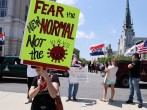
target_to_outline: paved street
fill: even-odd
[[[105,102],[105,103],[99,100],[101,98],[102,94],[102,88],[103,90],[102,84],[103,78],[100,74],[90,73],[84,73],[89,75],[89,83],[84,84],[80,84],[78,93],[77,98],[78,98],[77,102],[67,102],[65,101],[67,97],[67,89],[68,87],[67,78],[60,78],[61,87],[60,88],[60,92],[62,99],[63,104],[64,106],[64,110],[94,110],[98,109],[109,110],[120,110],[118,109],[125,110],[138,110],[137,104],[133,105],[131,105],[125,104],[125,100],[126,102],[128,96],[129,90],[128,88],[116,88],[115,100],[113,103]],[[24,104],[24,103],[26,100],[26,94],[27,88],[26,79],[20,79],[8,78],[4,78],[0,80],[0,105],[2,110],[13,110],[11,109],[18,110],[29,110],[31,105],[32,104]],[[145,110],[147,107],[147,88],[147,83],[141,83],[141,90],[144,102],[144,107],[140,110]],[[110,90],[109,88],[109,93],[107,99],[110,97]],[[137,102],[135,96],[135,103]]]
[[[83,98],[100,99],[102,96],[102,90],[103,88],[101,84],[103,80],[103,76],[102,78],[99,74],[91,73],[84,73],[89,75],[89,83],[79,85],[79,89],[78,93],[77,98]],[[21,93],[26,93],[27,90],[26,79],[14,79],[8,78],[4,78],[0,80],[0,91],[12,92]],[[126,101],[128,97],[129,89],[127,88],[116,88],[115,100],[120,101]],[[68,87],[67,78],[60,78],[61,87],[60,88],[60,92],[61,96],[66,97],[67,97],[67,89]],[[142,96],[144,101],[147,102],[147,83],[142,83],[140,84],[141,88]],[[109,99],[110,95],[110,88],[108,91],[108,95],[107,99]],[[136,99],[136,95],[135,95],[134,99],[135,97],[135,101]]]

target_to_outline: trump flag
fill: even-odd
[[[103,48],[104,46],[104,44],[99,44],[101,45],[98,45],[90,47],[90,49],[91,51]]]
[[[103,55],[104,55],[104,51],[103,53],[102,49],[103,48],[92,51],[93,52],[89,54],[92,56]]]

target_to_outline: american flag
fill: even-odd
[[[73,67],[76,63],[77,59],[75,56],[72,61],[72,65]]]
[[[140,54],[147,54],[147,40],[143,42],[137,46],[138,52]]]

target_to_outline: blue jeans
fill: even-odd
[[[69,79],[68,81],[69,85],[68,90],[68,97],[70,100],[73,95],[73,98],[77,98],[76,97],[78,91],[78,88],[79,84],[78,83],[72,84],[71,85]],[[72,92],[72,88],[74,85],[73,94]]]
[[[139,104],[142,104],[143,100],[142,99],[141,92],[139,86],[139,84],[140,78],[135,78],[129,77],[129,82],[130,86],[129,84],[130,91],[129,100],[132,101],[133,101],[134,92],[134,88],[135,89],[137,97],[137,100]]]

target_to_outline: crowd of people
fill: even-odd
[[[56,74],[52,75],[45,70],[44,71],[42,67],[35,67],[35,69],[30,66],[28,66],[28,75],[31,71],[33,74],[33,75],[28,76],[28,102],[27,100],[26,104],[32,101],[31,110],[41,110],[42,108],[46,108],[46,110],[56,110],[55,103],[55,97],[59,94],[59,90],[60,84],[58,76]],[[135,53],[132,58],[132,64],[131,62],[128,66],[129,72],[130,70],[129,77],[130,91],[128,101],[127,99],[126,104],[130,104],[133,103],[134,91],[135,90],[136,92],[138,104],[138,108],[142,108],[143,101],[142,99],[141,92],[139,86],[140,74],[139,70],[140,66],[139,54]],[[114,84],[115,86],[116,78],[116,74],[118,70],[117,64],[117,60],[115,59],[114,59],[110,62],[104,63],[102,68],[101,66],[101,71],[105,71],[105,75],[103,83],[103,95],[101,99],[100,100],[104,102],[106,102],[107,90],[110,85],[111,89],[111,96],[109,99],[110,103],[114,101],[115,89]],[[71,101],[73,98],[73,102],[74,101],[78,100],[76,96],[78,91],[79,85],[79,83],[72,83],[70,82],[70,78],[68,78],[68,93],[66,102]],[[71,64],[71,66],[76,67],[82,68],[82,67],[81,63],[78,63],[78,61],[76,58],[76,56],[73,56]],[[37,72],[36,73],[33,71],[31,69],[35,70]],[[72,93],[72,89],[73,87],[73,91]]]

